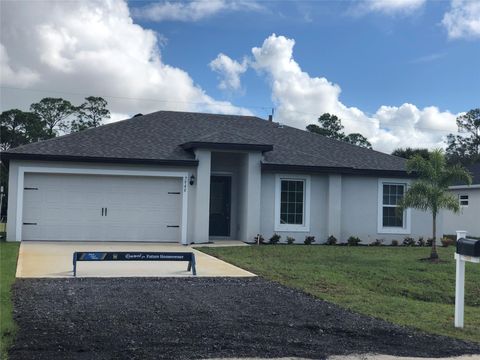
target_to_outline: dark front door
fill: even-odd
[[[231,177],[227,176],[211,176],[210,195],[210,205],[209,236],[230,236],[230,223],[231,201]]]

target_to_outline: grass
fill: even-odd
[[[329,246],[277,245],[275,246],[221,247],[199,248],[203,251],[251,271],[266,278],[300,290],[358,312],[432,333],[444,335],[472,341],[480,342],[480,268],[478,264],[466,263],[465,329],[454,329],[455,265],[453,247],[439,249],[439,255],[444,262],[434,264],[418,260],[429,256],[429,248],[399,247],[351,247]]]
[[[0,358],[6,359],[8,349],[12,343],[16,327],[12,317],[11,286],[15,279],[15,275],[18,252],[19,247],[19,243],[0,242]]]

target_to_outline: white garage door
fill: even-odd
[[[181,241],[182,188],[182,181],[178,178],[119,176],[44,174],[26,173],[24,183],[24,194],[22,236],[22,240],[64,240],[119,241]]]

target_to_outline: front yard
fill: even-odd
[[[330,301],[358,312],[429,332],[480,342],[480,265],[467,263],[466,271],[465,328],[461,330],[455,329],[453,325],[455,286],[455,276],[454,247],[439,248],[439,255],[444,262],[436,265],[418,260],[429,255],[429,248],[397,247],[356,247],[334,246],[266,245],[264,246],[209,248],[198,248],[202,251],[244,268],[264,277],[294,288],[300,289],[319,298]]]
[[[12,318],[11,286],[15,279],[15,275],[19,243],[12,243],[0,242],[0,358],[6,358],[6,352],[12,341],[14,333],[16,328]]]

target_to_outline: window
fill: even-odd
[[[403,182],[398,182],[393,180],[383,179],[385,180],[380,179],[379,184],[379,206],[378,213],[379,217],[378,224],[378,233],[391,233],[406,234],[410,233],[410,210],[408,209],[402,212],[398,210],[400,200],[402,199],[407,187],[407,183]]]
[[[459,205],[463,207],[467,207],[469,204],[469,196],[467,195],[459,195]]]
[[[305,176],[293,176],[295,175],[281,176],[276,176],[275,213],[275,231],[308,231],[309,223],[309,200],[310,178]]]

